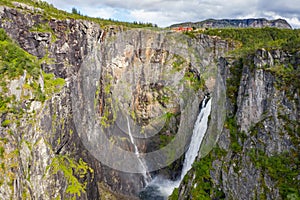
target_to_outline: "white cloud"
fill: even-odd
[[[130,15],[132,19],[136,19],[136,21],[146,22],[150,22],[155,24],[159,24],[159,26],[163,27],[168,26],[173,23],[175,23],[175,22],[172,16],[169,15],[171,14],[161,11],[152,11],[138,10],[134,10],[130,12]]]
[[[111,7],[105,8],[97,8],[85,7],[81,9],[79,9],[82,13],[87,15],[91,17],[100,17],[106,19],[113,18],[116,13],[117,13],[116,9],[110,8]]]
[[[300,28],[300,22],[299,18],[295,17],[291,17],[293,18],[287,18],[285,19],[289,22],[287,23],[290,23],[292,27],[296,28]]]
[[[280,19],[285,19],[292,27],[296,27],[300,28],[300,22],[299,18],[295,17],[297,16],[292,17],[294,16],[288,17],[282,16],[274,12],[266,12],[265,14],[266,18],[273,19],[282,18]]]
[[[247,18],[247,16],[258,17],[265,17],[269,19],[282,18],[287,20],[294,27],[300,28],[300,18],[299,14],[300,6],[300,1],[290,0],[272,0],[272,2],[264,0],[254,0],[250,1],[238,0],[233,0],[229,1],[223,0],[153,0],[101,0],[87,0],[83,1],[79,0],[68,0],[64,1],[60,0],[45,0],[59,8],[70,11],[72,7],[76,7],[82,13],[93,17],[112,18],[123,21],[139,21],[155,23],[162,27],[172,25],[170,24],[190,21],[195,22],[210,18]]]

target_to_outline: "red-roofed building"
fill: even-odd
[[[172,29],[175,31],[180,32],[188,31],[192,31],[194,29],[191,27],[177,27]]]

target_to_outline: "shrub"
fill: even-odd
[[[1,125],[3,126],[1,127],[6,127],[10,125],[11,121],[7,119],[3,121]]]

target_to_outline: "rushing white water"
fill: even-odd
[[[156,192],[156,193],[159,192],[158,196],[152,197],[151,194],[149,199],[156,199],[157,197],[162,198],[166,198],[170,195],[171,195],[174,189],[174,188],[179,187],[180,183],[183,179],[186,174],[191,168],[198,154],[199,149],[203,138],[207,129],[208,123],[208,118],[210,114],[211,110],[211,98],[206,104],[206,96],[201,105],[201,110],[198,116],[194,126],[193,133],[189,147],[185,154],[185,158],[180,178],[178,180],[174,181],[169,180],[161,177],[155,177],[151,183],[149,183],[149,187],[152,187],[150,193]]]
[[[152,178],[151,177],[149,173],[148,172],[146,164],[145,164],[143,159],[140,156],[140,154],[138,150],[137,145],[136,145],[133,137],[131,131],[130,124],[127,116],[127,122],[128,132],[130,139],[130,140],[134,147],[135,155],[136,155],[141,167],[142,167],[143,171],[143,173],[142,173],[144,177],[145,184],[148,185]]]
[[[191,168],[198,154],[199,149],[208,126],[208,118],[210,114],[211,110],[211,99],[208,101],[206,105],[205,104],[206,98],[205,98],[202,103],[201,108],[202,108],[199,115],[198,115],[196,123],[195,122],[193,133],[189,147],[186,153],[181,175],[181,180],[183,179],[186,174]]]

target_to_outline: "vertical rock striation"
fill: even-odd
[[[100,162],[95,152],[91,152],[84,140],[94,137],[89,131],[93,122],[100,124],[112,144],[117,144],[127,151],[132,151],[133,147],[123,128],[122,114],[129,114],[133,119],[132,123],[137,123],[145,134],[158,133],[151,142],[142,138],[137,140],[137,147],[144,152],[150,152],[160,147],[162,141],[167,143],[178,133],[188,142],[198,113],[199,105],[205,93],[211,93],[214,89],[216,68],[215,58],[223,55],[229,48],[228,43],[219,39],[203,35],[192,37],[182,34],[167,32],[157,32],[146,30],[123,30],[120,26],[103,29],[96,23],[82,20],[48,18],[43,10],[17,3],[17,8],[2,6],[0,10],[1,27],[24,50],[38,58],[43,72],[37,71],[39,91],[45,95],[45,100],[37,101],[39,95],[26,89],[33,81],[26,73],[14,80],[7,80],[9,93],[1,90],[1,94],[16,96],[19,104],[23,105],[26,115],[18,116],[20,122],[9,123],[8,119],[15,119],[13,113],[1,114],[1,145],[3,144],[5,162],[2,169],[7,176],[0,184],[0,198],[64,199],[68,198],[91,199],[133,199],[144,185],[142,174],[128,173],[112,169]],[[173,178],[177,175],[171,169],[157,172]],[[59,88],[55,81],[62,81],[63,88]],[[142,130],[135,129],[135,137]],[[78,121],[78,116],[83,116],[82,121]],[[155,169],[150,162],[148,167]],[[88,115],[92,109],[93,117]],[[101,150],[101,144],[96,150]],[[119,110],[115,112],[117,105]]]
[[[224,116],[224,126],[220,128],[216,147],[210,153],[206,149],[211,145],[210,140],[202,144],[201,156],[206,156],[199,160],[197,167],[189,175],[192,179],[180,186],[178,193],[179,199],[192,199],[206,196],[211,198],[224,199],[280,199],[299,198],[299,80],[299,51],[290,52],[282,50],[275,50],[269,51],[262,49],[241,59],[223,58],[219,59],[219,68],[220,84],[226,88],[226,117]],[[215,122],[211,120],[211,125],[215,127]],[[211,137],[209,131],[207,137]],[[206,171],[202,171],[206,165]],[[209,185],[208,189],[205,184]]]

